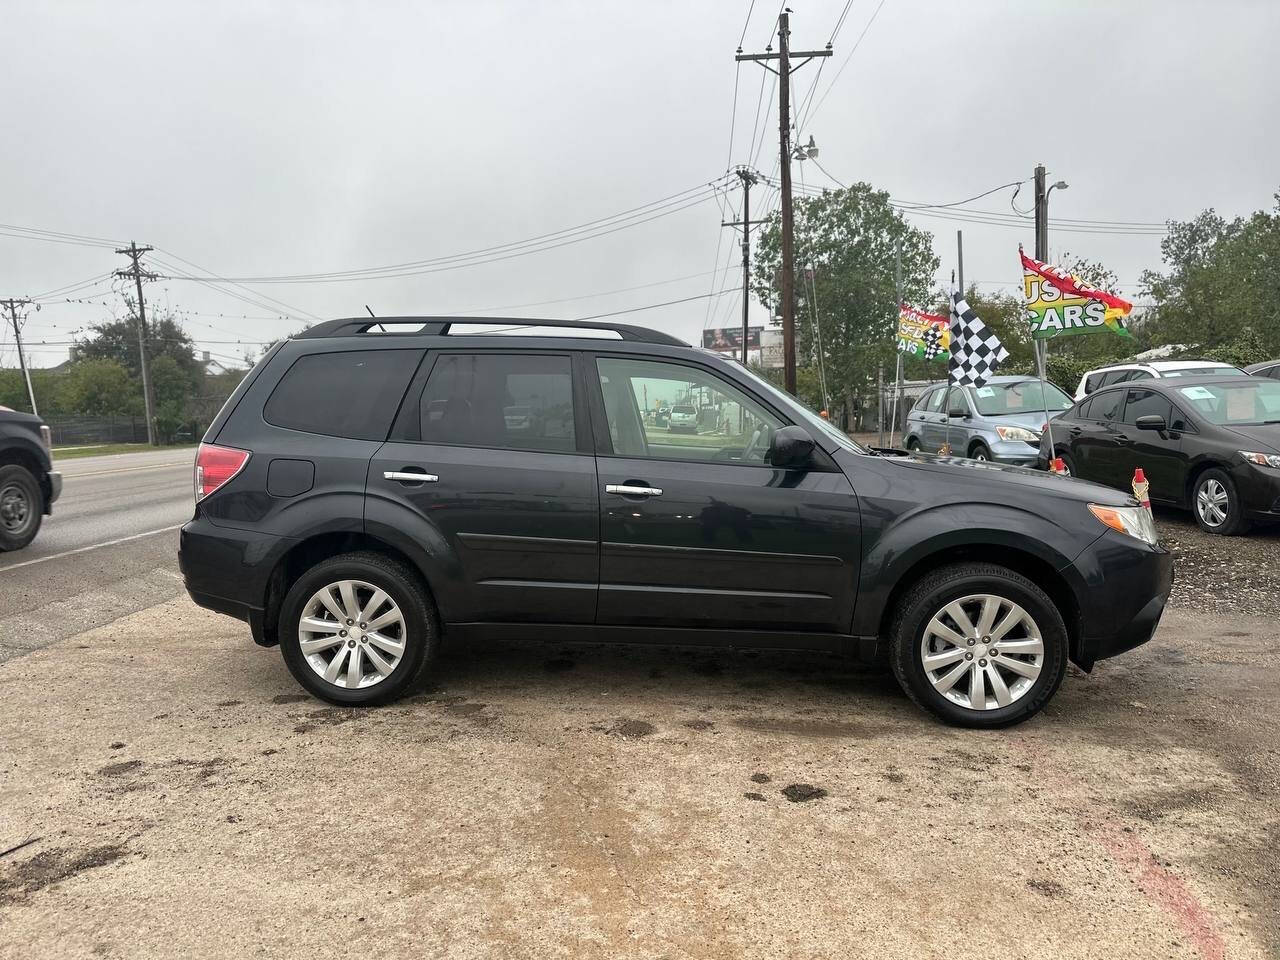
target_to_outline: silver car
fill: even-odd
[[[1071,407],[1074,401],[1051,382],[1043,393],[1039,379],[1022,376],[996,376],[982,387],[954,386],[950,388],[950,409],[946,413],[948,386],[944,383],[929,389],[921,396],[909,414],[902,443],[907,449],[935,453],[949,441],[953,455],[979,460],[1031,466],[1036,463],[1041,437],[1046,421],[1046,399],[1049,417],[1056,417]]]

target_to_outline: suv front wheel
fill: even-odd
[[[293,584],[283,601],[278,631],[284,660],[297,681],[316,696],[338,705],[363,706],[391,702],[413,689],[425,673],[440,643],[435,612],[416,576],[401,563],[377,553],[359,552],[336,556],[312,567]]]
[[[1066,667],[1069,643],[1063,618],[1049,597],[1025,576],[991,563],[965,563],[936,570],[910,589],[900,603],[890,632],[892,666],[901,686],[914,702],[952,724],[983,728],[1003,727],[1025,720],[1040,711],[1060,686]]]

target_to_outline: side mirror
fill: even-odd
[[[948,414],[949,418],[954,419],[969,419],[969,414],[967,410],[951,409]]]
[[[807,469],[811,464],[815,444],[812,438],[804,428],[795,425],[779,428],[773,435],[769,450],[769,461],[773,466],[786,469]]]
[[[1139,417],[1135,420],[1134,424],[1137,429],[1164,432],[1167,428],[1166,420],[1163,416],[1157,415],[1148,415]]]

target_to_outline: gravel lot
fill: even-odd
[[[915,711],[887,673],[824,657],[504,643],[450,650],[431,691],[393,708],[337,710],[302,695],[274,651],[254,648],[242,626],[175,599],[0,663],[0,850],[34,840],[0,858],[0,957],[776,957],[1276,957],[1280,951],[1280,742],[1277,738],[1276,538],[1204,538],[1184,515],[1159,518],[1179,552],[1177,594],[1155,641],[1086,675],[1074,670],[1045,714],[1009,732],[977,733],[941,727]]]

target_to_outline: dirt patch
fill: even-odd
[[[282,705],[302,702],[311,700],[310,695],[304,694],[283,694],[272,697],[271,703],[277,705]]]
[[[772,778],[767,774],[762,772],[757,772],[750,777],[751,781],[758,784],[766,784],[770,782]]]
[[[619,720],[606,731],[611,735],[623,739],[639,739],[652,735],[656,729],[651,723],[639,720]]]
[[[754,801],[767,801],[767,798],[763,794],[756,792],[745,792],[742,796],[746,799]]]
[[[0,905],[11,903],[30,895],[44,888],[88,870],[107,865],[127,855],[128,851],[123,845],[108,844],[93,847],[87,850],[64,847],[40,852],[17,865],[0,878]]]
[[[242,703],[242,701],[233,699],[218,702],[214,705],[218,708],[228,708],[238,706]]]
[[[806,802],[827,797],[827,791],[822,788],[808,784],[798,783],[785,787],[781,792],[786,799],[792,802]]]
[[[716,725],[713,722],[700,719],[694,719],[696,720],[684,721],[683,726],[691,730],[698,731],[703,731],[711,729]]]
[[[1280,553],[1280,526],[1255,526],[1246,537],[1225,537],[1206,533],[1197,526],[1189,513],[1161,509],[1155,514],[1161,543],[1174,554],[1175,578],[1169,605],[1217,613],[1246,612],[1253,615],[1274,617],[1280,614],[1280,565],[1274,561]]]
[[[1040,879],[1027,880],[1027,887],[1031,890],[1045,897],[1052,899],[1056,899],[1064,897],[1068,894],[1064,886],[1056,881]]]
[[[761,733],[773,733],[815,738],[855,738],[868,736],[867,729],[860,725],[847,722],[812,720],[801,720],[766,718],[748,718],[734,722],[741,728]]]
[[[130,760],[111,764],[100,768],[97,772],[100,776],[114,777],[121,776],[138,769],[143,766],[143,761],[139,760]]]

